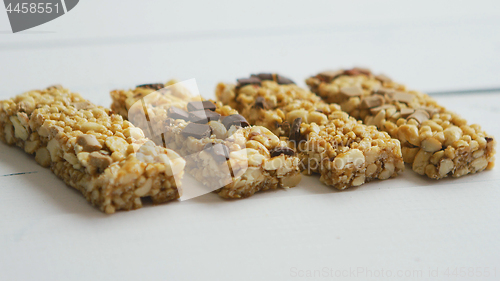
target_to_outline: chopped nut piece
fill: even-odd
[[[487,167],[488,163],[488,162],[485,157],[480,157],[482,158],[478,158],[472,161],[472,166],[474,169],[474,171],[479,171],[483,170]]]
[[[40,142],[39,140],[36,140],[32,141],[27,141],[25,142],[25,146],[24,148],[27,153],[31,154],[35,153],[35,151],[39,148]]]
[[[405,163],[410,163],[410,164],[414,162],[414,159],[417,153],[420,149],[417,147],[411,147],[413,148],[403,146],[401,149],[402,149],[403,158]]]
[[[149,193],[151,189],[153,184],[153,180],[150,178],[148,179],[147,179],[145,183],[144,183],[142,187],[137,188],[134,192],[135,195],[141,197],[145,196]]]
[[[345,70],[344,73],[344,74],[352,76],[363,74],[366,75],[370,75],[371,73],[371,71],[369,69],[356,67],[349,70]]]
[[[318,76],[326,81],[330,81],[343,74],[344,74],[344,70],[327,70],[329,71],[324,71],[318,74]]]
[[[415,99],[414,95],[408,93],[402,92],[395,92],[392,96],[391,98],[396,101],[397,101],[409,104],[410,103]]]
[[[340,89],[340,94],[344,95],[346,97],[360,96],[364,93],[363,92],[362,88],[358,87],[344,87]]]
[[[372,108],[381,106],[384,102],[384,98],[382,96],[378,95],[372,95],[374,96],[370,96],[363,99],[361,103],[361,108]]]
[[[411,108],[403,108],[399,111],[401,112],[401,117],[406,118],[411,115],[415,112],[415,110]]]
[[[107,128],[101,124],[100,124],[93,122],[86,122],[82,124],[81,125],[81,131],[85,133],[89,131],[93,131],[97,133],[103,133],[107,131]]]
[[[432,153],[424,151],[423,149],[420,149],[416,155],[412,167],[414,171],[422,175],[426,174],[425,173],[425,168],[429,162],[430,158],[432,155]]]
[[[261,84],[261,80],[259,78],[253,77],[249,77],[251,78],[246,78],[238,79],[238,87],[242,87],[248,85],[259,85]]]
[[[392,79],[387,76],[383,74],[378,74],[380,75],[376,75],[375,78],[380,81],[383,82],[388,83],[392,82]]]
[[[425,151],[430,152],[434,152],[440,150],[442,146],[440,142],[436,139],[432,137],[426,139],[421,142],[421,146]]]
[[[52,162],[59,162],[62,155],[61,151],[62,151],[57,139],[51,139],[47,144],[46,146],[50,154],[50,155]]]
[[[123,138],[115,136],[107,137],[105,143],[111,153],[116,152],[118,152],[124,155],[126,154],[128,148],[128,144],[126,140]]]
[[[374,115],[378,114],[379,111],[384,110],[390,109],[394,108],[395,110],[395,106],[394,105],[386,104],[384,105],[379,106],[372,108],[370,108],[370,113]]]
[[[459,140],[462,136],[462,132],[460,128],[456,126],[450,126],[443,131],[445,139],[445,143],[442,145],[447,146],[449,146],[453,144],[454,142]]]
[[[25,141],[28,139],[29,134],[25,127],[22,125],[17,116],[11,116],[10,119],[14,127],[15,137],[19,138]]]
[[[36,152],[35,159],[41,166],[45,167],[49,167],[51,163],[50,153],[49,152],[46,147],[40,147]]]
[[[91,152],[101,150],[102,146],[98,141],[94,135],[86,134],[82,134],[77,137],[77,144],[78,144],[83,147],[83,151],[87,152]]]
[[[379,87],[381,88],[377,88],[373,89],[373,93],[379,94],[391,97],[395,94],[396,90],[394,89],[383,87]]]
[[[421,109],[426,110],[429,115],[431,119],[435,113],[436,115],[439,111],[439,109],[433,107],[427,106],[425,106],[423,107],[418,108]]]

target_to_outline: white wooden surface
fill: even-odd
[[[448,276],[450,280],[500,280],[500,274],[500,172],[498,168],[476,175],[436,182],[416,175],[409,169],[396,179],[371,183],[341,193],[321,184],[316,177],[305,177],[299,187],[286,191],[265,192],[242,201],[225,201],[212,194],[182,202],[175,202],[107,216],[94,209],[79,195],[20,150],[0,143],[0,280],[302,280],[314,279],[299,276],[319,270],[321,279],[358,280],[446,280],[446,271],[474,268],[473,276]],[[196,78],[202,94],[210,98],[217,81],[230,81],[257,71],[279,71],[302,84],[305,77],[325,68],[362,65],[384,72],[416,89],[431,91],[500,88],[500,5],[498,1],[421,1],[412,3],[400,1],[312,1],[295,3],[288,1],[179,1],[174,3],[146,1],[99,1],[85,0],[66,15],[54,21],[20,34],[10,34],[6,14],[0,11],[0,98],[4,99],[29,89],[60,83],[103,105],[109,105],[108,90],[133,86],[140,83],[162,81],[175,77],[181,79]],[[471,121],[479,123],[494,136],[500,136],[500,92],[487,94],[441,95],[435,98]],[[393,273],[392,279],[377,276],[383,271]],[[8,175],[21,172],[33,172],[25,175]],[[395,277],[410,273],[410,278]],[[484,276],[487,267],[491,276]]]

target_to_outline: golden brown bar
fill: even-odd
[[[403,85],[395,82],[385,75],[374,75],[369,69],[356,68],[347,70],[326,71],[309,78],[306,82],[313,92],[329,103],[340,104],[342,110],[368,125],[373,125],[401,141],[403,157],[405,162],[412,164],[413,170],[420,174],[435,179],[439,179],[449,176],[457,177],[490,169],[494,166],[495,142],[493,137],[482,130],[480,126],[476,124],[471,125],[457,114],[448,110],[426,94],[417,91],[409,90]]]
[[[159,84],[141,85],[131,90],[117,90],[110,93],[113,100],[112,109],[121,114],[139,127],[144,128],[156,142],[176,151],[187,160],[186,171],[198,180],[225,198],[244,198],[252,195],[256,192],[271,189],[293,187],[299,183],[301,176],[298,165],[299,159],[279,138],[266,128],[259,126],[249,126],[246,120],[233,109],[228,106],[194,97],[180,84],[171,81],[167,85]]]
[[[243,79],[238,79],[238,84],[231,84],[219,83],[216,89],[216,96],[219,101],[236,109],[252,124],[264,126],[283,138],[289,141],[289,146],[296,150],[301,160],[301,168],[307,173],[320,173],[322,182],[340,189],[344,189],[351,186],[358,186],[373,179],[387,179],[395,176],[404,168],[399,141],[390,137],[387,133],[377,131],[376,127],[364,125],[340,110],[339,106],[325,103],[313,93],[294,84],[291,80],[277,74],[270,74],[262,73]]]
[[[143,132],[118,115],[112,114],[110,110],[90,103],[79,95],[59,86],[54,86],[43,90],[34,90],[0,102],[0,138],[3,142],[23,148],[27,153],[34,154],[37,162],[44,167],[48,167],[67,184],[80,191],[88,201],[106,213],[113,213],[117,210],[128,210],[140,208],[142,204],[141,197],[150,197],[155,204],[178,198],[178,189],[184,171],[185,161],[175,152],[156,145],[144,137]]]

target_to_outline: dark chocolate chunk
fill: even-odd
[[[289,139],[292,141],[296,141],[297,142],[301,140],[300,127],[300,126],[302,122],[302,118],[299,117],[294,120],[291,126],[290,131]]]
[[[217,162],[222,162],[226,161],[230,158],[229,155],[230,152],[228,147],[226,145],[219,143],[215,144],[213,143],[210,143],[206,144],[203,150],[211,154],[216,161]]]
[[[367,68],[355,67],[356,68],[352,68],[358,71],[360,73],[368,76],[369,75],[371,74],[371,70]]]
[[[255,101],[254,106],[257,108],[268,109],[268,106],[266,102],[264,97],[258,96]]]
[[[415,97],[415,95],[409,93],[403,92],[398,92],[400,91],[393,93],[392,98],[393,100],[409,104],[410,103],[412,102]]]
[[[82,134],[77,137],[76,141],[78,145],[82,146],[83,151],[87,152],[91,152],[101,150],[102,146],[94,135],[88,134]]]
[[[491,137],[485,137],[485,138],[487,142],[488,143],[493,141],[493,138]]]
[[[189,102],[187,105],[187,109],[189,112],[193,111],[204,110],[208,110],[215,111],[216,109],[216,107],[214,103],[210,101],[206,100],[208,101],[201,101]]]
[[[89,161],[90,165],[97,168],[98,173],[102,173],[113,161],[111,157],[100,153],[97,151],[95,151],[89,154]]]
[[[162,83],[153,83],[151,84],[144,84],[138,85],[135,87],[140,88],[146,88],[150,89],[159,90],[165,87],[166,86]]]
[[[270,155],[271,157],[275,157],[283,154],[285,155],[294,156],[295,154],[294,150],[288,147],[276,147],[270,150]]]
[[[261,73],[257,74],[252,74],[251,77],[255,77],[260,79],[261,80],[267,80],[274,81],[274,77],[273,77],[274,75],[270,73]]]
[[[181,132],[183,136],[187,137],[191,136],[197,139],[200,139],[210,137],[211,133],[211,129],[209,125],[193,123],[189,123]]]
[[[190,120],[189,119],[189,116],[187,112],[185,110],[175,107],[169,107],[167,111],[167,116],[174,119],[182,119],[186,121]]]
[[[220,114],[217,113],[209,110],[199,110],[197,111],[193,111],[189,112],[189,120],[192,122],[201,124],[205,124],[211,121],[218,121],[220,118]]]
[[[255,77],[251,77],[249,78],[245,78],[237,79],[238,84],[236,85],[239,87],[241,87],[252,84],[255,85],[261,85],[261,80],[259,78]]]
[[[401,108],[400,112],[401,116],[401,117],[406,118],[414,113],[416,111],[412,108]]]
[[[292,80],[283,76],[276,74],[276,81],[277,83],[282,85],[287,84],[296,84]]]
[[[222,121],[222,123],[228,130],[232,125],[244,127],[250,126],[247,120],[241,115],[237,114],[233,114],[233,115],[226,116]]]

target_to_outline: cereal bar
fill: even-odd
[[[140,85],[131,90],[117,90],[110,93],[113,100],[112,109],[126,117],[138,127],[145,128],[146,134],[157,143],[176,151],[187,160],[186,171],[206,186],[215,191],[223,198],[246,198],[261,190],[292,187],[300,182],[299,160],[293,151],[272,132],[261,126],[249,126],[247,120],[232,108],[191,95],[181,84],[171,80],[167,85],[160,84]]]
[[[143,132],[118,115],[112,114],[109,109],[94,105],[77,94],[59,86],[54,86],[43,90],[34,90],[0,102],[0,138],[3,142],[23,148],[28,154],[35,154],[36,161],[41,165],[49,168],[67,184],[80,191],[88,201],[106,213],[113,213],[117,210],[128,210],[140,208],[142,204],[141,197],[150,197],[155,204],[179,198],[178,190],[184,170],[185,162],[176,152],[156,145],[144,137]]]
[[[448,110],[426,94],[417,91],[409,90],[403,85],[394,82],[388,77],[384,75],[374,75],[369,69],[354,68],[348,70],[326,71],[307,79],[306,82],[313,91],[327,102],[339,104],[342,110],[368,125],[373,125],[401,141],[403,158],[406,163],[412,164],[412,169],[419,174],[435,179],[440,179],[448,176],[457,177],[490,169],[494,166],[495,142],[494,138],[483,131],[479,125],[474,124],[470,125],[457,114]]]
[[[317,173],[321,175],[320,180],[341,190],[351,186],[358,186],[373,179],[387,179],[395,176],[404,169],[399,141],[390,137],[387,133],[380,132],[373,126],[365,126],[340,110],[338,105],[324,103],[317,95],[296,85],[289,79],[277,74],[262,73],[243,79],[238,79],[237,84],[231,84],[219,83],[216,89],[216,96],[219,101],[236,109],[252,124],[264,126],[288,141],[289,147],[295,149],[301,159],[301,169],[308,173]]]

